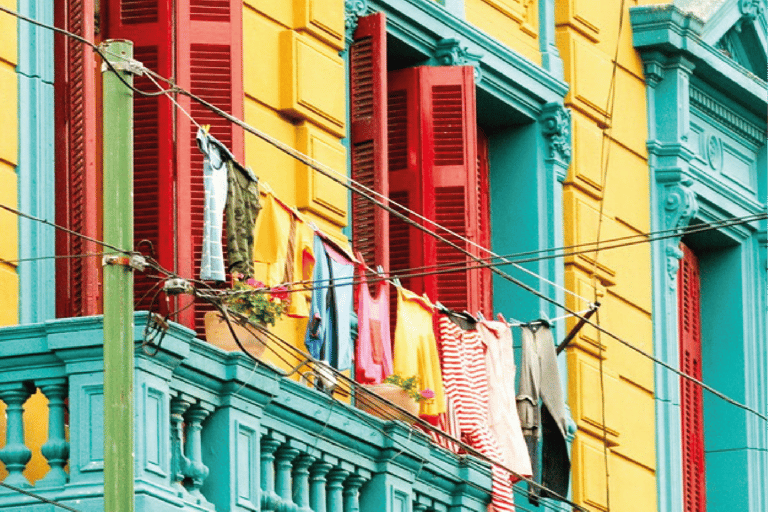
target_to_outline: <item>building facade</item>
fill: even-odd
[[[529,321],[563,316],[559,303],[579,313],[600,302],[594,321],[605,330],[584,326],[558,359],[570,416],[570,500],[589,511],[704,510],[765,510],[766,433],[763,420],[714,398],[631,348],[635,347],[766,414],[766,220],[728,221],[766,212],[766,18],[764,2],[717,0],[637,7],[635,3],[538,0],[314,0],[40,1],[1,4],[94,41],[130,39],[137,61],[337,174],[325,175],[183,96],[134,96],[135,248],[184,278],[198,277],[204,212],[203,159],[194,140],[199,122],[260,178],[263,199],[267,189],[339,244],[361,252],[368,266],[403,272],[500,255],[522,262],[449,274],[403,276],[403,286],[458,311]],[[157,306],[160,313],[179,311],[158,358],[136,353],[137,508],[147,510],[271,510],[288,507],[337,512],[484,510],[491,492],[489,465],[444,451],[402,423],[380,421],[280,375],[300,361],[294,354],[264,356],[278,371],[250,365],[244,356],[219,352],[200,340],[207,303],[182,295]],[[23,486],[82,510],[99,510],[103,492],[101,418],[101,249],[96,243],[1,211],[0,287],[0,334],[0,400],[8,407],[0,444],[27,448],[0,452],[6,483]],[[2,203],[95,239],[102,239],[101,62],[88,47],[0,12],[0,93],[7,136],[0,142],[0,196]],[[303,351],[307,319],[282,318],[272,332]],[[332,176],[348,176],[394,202],[388,212],[339,184]],[[518,483],[515,498],[521,510],[572,510],[566,502],[528,498],[528,485]],[[628,245],[635,236],[721,222],[719,229]],[[136,273],[136,310],[148,309],[156,281]],[[400,214],[433,229],[422,216],[452,230],[437,241],[398,219]],[[154,93],[166,85],[145,74],[134,78],[137,89]],[[32,499],[0,493],[2,506],[28,508]],[[570,318],[552,325],[558,343],[578,322]],[[694,275],[697,286],[682,287],[678,267]],[[680,327],[693,314],[699,339]],[[255,278],[267,282],[268,266],[256,263]],[[138,342],[147,316],[136,315]],[[85,257],[49,259],[52,254]]]

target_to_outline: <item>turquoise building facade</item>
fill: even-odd
[[[766,114],[768,99],[766,76],[767,32],[765,2],[714,1],[641,6],[630,11],[634,45],[642,57],[648,94],[648,142],[653,230],[690,230],[688,234],[653,243],[655,356],[674,368],[686,366],[680,344],[691,318],[679,314],[678,302],[688,283],[677,277],[682,243],[694,254],[699,266],[698,298],[700,313],[692,321],[700,330],[700,378],[706,384],[765,416],[767,408],[768,342],[766,338],[766,219],[754,217],[766,214]],[[697,510],[720,511],[740,510],[762,512],[768,509],[766,486],[768,433],[765,420],[749,410],[739,409],[705,390],[697,407],[704,424],[689,425],[692,413],[678,374],[656,369],[656,408],[659,511]],[[700,442],[703,461],[686,460],[685,450]],[[697,233],[695,228],[709,225],[720,226]]]

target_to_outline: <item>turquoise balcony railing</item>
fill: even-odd
[[[245,355],[225,352],[194,337],[193,331],[173,324],[154,357],[137,348],[135,363],[135,510],[154,512],[188,510],[306,512],[485,512],[491,494],[490,466],[471,457],[458,456],[432,444],[425,435],[398,421],[383,421],[286,378],[265,365],[254,365]],[[0,329],[0,398],[6,405],[6,438],[0,457],[8,473],[4,482],[84,512],[103,511],[103,332],[101,316],[66,319]],[[47,440],[40,450],[50,467],[45,477],[31,485],[23,473],[32,453],[24,438],[24,427],[47,430]],[[0,510],[54,511],[58,508],[6,488],[0,488]],[[23,415],[24,404],[37,388],[48,398],[48,417],[30,419]],[[147,313],[136,313],[135,325],[144,326]],[[139,344],[142,330],[137,328],[135,338]]]

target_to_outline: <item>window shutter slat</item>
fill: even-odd
[[[100,214],[98,197],[96,151],[95,63],[91,51],[77,41],[57,35],[55,40],[56,52],[56,90],[55,117],[58,137],[56,147],[56,223],[93,238],[99,238],[97,231],[97,219]],[[64,258],[56,261],[56,313],[58,317],[93,315],[99,312],[98,271],[99,262],[97,258]],[[56,25],[88,39],[94,39],[94,0],[80,0],[69,2],[55,2]],[[100,247],[79,237],[56,231],[56,254],[81,254],[101,251]]]
[[[681,433],[682,447],[684,512],[706,512],[706,484],[704,455],[702,390],[699,386],[687,379],[681,377]],[[678,274],[678,301],[680,349],[680,362],[681,370],[695,379],[702,380],[702,371],[700,297],[700,275],[698,259],[691,249],[681,244],[683,253]]]
[[[351,102],[350,108],[352,159],[351,177],[360,184],[385,196],[389,195],[387,163],[388,132],[387,127],[386,22],[383,12],[359,18],[350,51],[350,80]],[[390,268],[389,248],[385,242],[389,237],[389,226],[388,213],[360,195],[352,193],[352,237],[354,250],[360,252],[368,265],[380,265],[386,269]]]

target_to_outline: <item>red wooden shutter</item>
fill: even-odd
[[[393,202],[392,208],[418,223],[424,223],[401,207],[423,214],[427,206],[424,188],[424,178],[425,166],[422,161],[421,140],[419,128],[420,114],[419,75],[417,67],[388,73],[388,137],[389,195]],[[429,243],[434,248],[434,241],[426,239],[422,231],[409,225],[399,217],[390,214],[389,221],[389,246],[390,268],[392,272],[407,271],[412,268],[418,268],[427,264],[425,257],[425,244]],[[419,294],[426,292],[424,277],[405,277],[401,279],[403,286]],[[391,305],[394,309],[396,302],[396,290],[392,289]]]
[[[181,0],[174,2],[159,0],[110,0],[107,32],[112,39],[120,37],[133,40],[135,58],[165,77],[175,77],[178,84],[239,118],[243,117],[242,50],[242,2],[235,0]],[[197,127],[181,112],[175,112],[168,98],[144,97],[137,95],[134,102],[134,133],[135,240],[149,239],[154,245],[155,256],[163,267],[173,270],[183,277],[196,277],[199,273],[202,238],[204,198],[202,175],[202,155],[197,148],[195,138]],[[201,124],[210,124],[212,134],[229,148],[240,162],[243,157],[243,133],[231,123],[183,95],[176,99]],[[182,311],[176,319],[188,327],[201,329],[205,305],[199,304],[188,307],[191,297],[182,297],[173,307]],[[155,283],[137,274],[135,285],[138,298]],[[137,88],[157,90],[144,76],[135,80]],[[138,307],[148,307],[148,301]]]
[[[389,136],[390,196],[405,206],[449,229],[461,236],[477,242],[480,210],[473,69],[469,67],[417,67],[389,73]],[[390,225],[390,256],[392,269],[428,267],[456,262],[469,263],[469,259],[454,248],[414,228],[404,228],[400,219],[392,219]],[[480,307],[480,271],[472,270],[417,277],[403,284],[418,293],[427,293],[431,300],[438,300],[451,309],[477,311]],[[413,217],[411,218],[476,255],[481,252],[458,238]]]
[[[681,377],[681,411],[682,423],[681,428],[682,448],[684,512],[706,512],[706,490],[703,425],[702,391],[699,386],[687,379]],[[697,256],[688,248],[681,244],[683,252],[678,275],[678,319],[680,342],[680,357],[681,371],[700,381],[702,377],[700,299],[700,276]]]
[[[176,62],[179,85],[238,118],[243,118],[242,0],[186,0],[177,3],[178,36]],[[202,250],[203,217],[204,211],[203,158],[195,142],[197,127],[183,114],[177,117],[177,138],[178,266],[180,275],[198,277]],[[185,96],[180,102],[198,123],[211,125],[210,133],[230,149],[238,161],[243,162],[244,146],[242,129]],[[212,309],[206,302],[199,301],[182,316],[182,322],[202,334],[204,313]]]
[[[55,106],[56,140],[56,223],[93,238],[98,238],[98,222],[99,213],[96,152],[96,99],[95,80],[96,66],[91,51],[81,43],[61,35],[56,35],[55,83],[56,101]],[[100,308],[98,281],[99,257],[60,259],[56,261],[56,313],[58,317],[92,315],[98,313]],[[94,0],[54,2],[56,25],[90,40],[94,39]],[[102,247],[78,237],[57,230],[56,235],[56,254],[74,255],[101,251]]]
[[[386,20],[383,12],[359,18],[357,28],[354,34],[354,42],[350,48],[350,79],[351,101],[350,109],[351,129],[352,179],[363,185],[385,196],[389,194],[388,179],[387,150],[388,143],[387,120]],[[358,194],[352,193],[352,237],[354,250],[361,252],[368,265],[381,265],[385,269],[390,269],[389,246],[385,241],[389,239],[389,213]]]
[[[478,213],[478,227],[476,235],[476,242],[485,248],[490,248],[490,202],[489,179],[490,168],[489,163],[489,147],[488,138],[482,130],[478,127],[477,132],[477,184],[476,188]],[[492,273],[489,267],[479,270],[479,290],[480,310],[488,317],[493,317],[492,296]],[[485,251],[479,251],[478,255],[482,258],[488,258],[489,254]]]
[[[174,217],[175,204],[172,192],[174,188],[174,175],[173,112],[171,102],[165,97],[151,97],[134,94],[134,243],[146,240],[151,242],[154,256],[163,268],[176,270],[176,235]],[[129,39],[134,42],[134,58],[150,69],[165,77],[172,77],[174,69],[172,50],[173,14],[170,3],[157,0],[111,0],[108,4],[106,36],[113,39],[120,38]],[[142,273],[135,273],[134,284],[137,301],[149,291],[156,281],[148,278]],[[146,76],[134,77],[134,86],[141,90],[158,91],[157,87]],[[151,296],[136,305],[137,309],[149,309]],[[147,246],[141,246],[141,251],[150,252]]]

